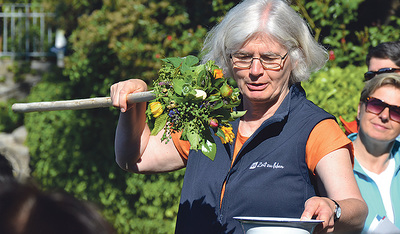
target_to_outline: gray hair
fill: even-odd
[[[325,49],[315,41],[305,20],[283,0],[244,0],[229,11],[222,21],[211,30],[206,37],[203,49],[203,55],[202,62],[204,63],[209,60],[214,60],[223,70],[226,76],[233,77],[233,70],[230,58],[231,54],[238,51],[246,42],[254,36],[261,33],[267,34],[274,39],[288,50],[291,61],[294,68],[291,74],[290,83],[300,82],[308,79],[310,74],[324,66],[328,58],[328,55]]]
[[[378,75],[372,79],[366,82],[364,87],[361,93],[360,100],[360,102],[365,102],[366,98],[368,97],[378,89],[383,86],[390,85],[395,87],[399,89],[400,91],[400,74],[394,73],[383,73]]]

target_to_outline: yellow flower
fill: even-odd
[[[156,118],[162,114],[163,112],[163,108],[160,102],[153,102],[149,104],[152,115],[153,113],[154,118]]]
[[[224,132],[225,138],[220,137],[222,143],[224,144],[229,143],[233,143],[233,140],[235,136],[232,130],[234,129],[231,127],[222,126],[221,129]]]
[[[223,78],[223,73],[221,69],[214,69],[214,75],[215,79]]]

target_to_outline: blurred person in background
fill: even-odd
[[[394,41],[392,42],[385,42],[381,43],[374,47],[370,48],[366,57],[366,63],[368,70],[364,75],[365,82],[375,77],[376,75],[384,73],[400,73],[400,41]],[[346,131],[346,134],[354,133],[358,131],[357,119],[348,123],[341,117],[339,117]],[[400,136],[398,136],[398,140],[400,141]]]
[[[13,173],[13,169],[10,162],[9,161],[6,157],[6,156],[0,153],[0,183],[3,182],[11,181],[15,180],[14,174]]]
[[[353,133],[348,136],[353,142],[355,153],[355,157],[354,174],[362,195],[368,206],[369,212],[364,227],[364,231],[368,231],[372,222],[376,216],[386,217],[400,229],[400,142],[395,140],[400,133],[400,74],[392,73],[384,73],[378,75],[366,82],[365,86],[361,93],[357,117],[359,124],[358,133]]]

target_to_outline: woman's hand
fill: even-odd
[[[137,79],[132,79],[120,82],[119,82],[112,85],[110,89],[110,96],[112,101],[112,105],[115,107],[120,108],[121,112],[126,112],[132,106],[128,106],[127,102],[127,98],[128,94],[132,93],[141,92],[147,91],[147,85],[143,80]]]
[[[312,197],[305,202],[305,209],[301,217],[301,220],[309,220],[313,218],[317,219],[318,220],[323,220],[322,226],[320,225],[316,227],[315,232],[315,233],[324,232],[332,232],[334,229],[335,204],[331,199],[325,197]]]

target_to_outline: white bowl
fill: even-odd
[[[242,216],[233,218],[241,222],[243,230],[245,234],[263,234],[268,233],[291,234],[311,234],[315,228],[318,224],[324,222],[321,220],[303,220],[292,218],[287,218],[265,217],[246,217]]]

